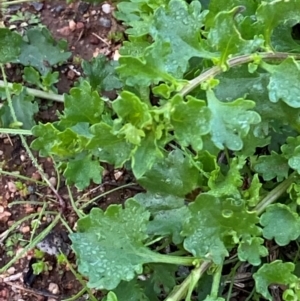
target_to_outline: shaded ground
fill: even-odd
[[[56,39],[65,38],[68,42],[69,48],[73,55],[69,62],[57,68],[60,73],[60,80],[57,86],[60,93],[68,92],[80,75],[81,70],[80,63],[82,59],[87,60],[101,53],[111,58],[118,55],[119,44],[114,42],[112,38],[117,36],[123,30],[112,17],[112,8],[109,4],[104,8],[100,5],[94,5],[78,2],[69,5],[64,1],[44,1],[46,2],[11,6],[3,14],[3,23],[9,28],[21,32],[33,26],[45,25]],[[0,161],[1,167],[4,171],[17,173],[29,179],[24,179],[2,174],[0,180],[0,269],[4,266],[19,252],[27,245],[31,238],[34,227],[32,220],[37,219],[40,211],[58,212],[61,208],[52,190],[48,187],[33,181],[41,181],[41,177],[23,147],[19,137],[9,137],[3,134],[0,138]],[[0,275],[0,301],[7,300],[59,300],[76,295],[82,287],[68,267],[58,263],[55,255],[47,254],[43,257],[44,270],[37,276],[33,275],[32,266],[38,262],[36,249],[27,252],[6,271]],[[73,188],[72,194],[75,201],[81,198],[83,203],[88,201],[104,192],[123,185],[132,181],[132,176],[121,170],[114,170],[107,166],[102,186],[92,186],[84,192],[78,192]],[[39,158],[37,153],[34,154],[48,178],[65,202],[64,218],[70,228],[74,229],[77,218],[71,206],[68,191],[64,183],[64,179],[59,177],[50,158]],[[62,224],[58,224],[50,233],[43,242],[42,250],[45,246],[54,252],[58,252],[59,248],[68,255],[68,260],[75,265],[75,259],[70,250],[70,243],[67,236],[68,231]],[[116,191],[98,199],[85,208],[85,212],[95,205],[105,209],[110,203],[120,203],[140,190],[137,186],[133,186]],[[43,101],[37,116],[37,121],[47,122],[56,120],[56,111],[62,110],[62,104],[54,103],[50,107]],[[7,74],[9,82],[22,82],[22,69],[17,66],[7,66]],[[34,237],[49,225],[56,215],[49,213],[43,215],[36,229]],[[16,223],[30,215],[32,217],[17,225]],[[18,226],[7,235],[7,230],[14,225]],[[87,300],[82,297],[75,300]]]

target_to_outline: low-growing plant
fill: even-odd
[[[70,235],[77,258],[79,272],[88,279],[88,286],[107,292],[106,300],[164,300],[168,301],[189,300],[230,300],[236,272],[240,267],[249,272],[254,283],[252,291],[247,291],[247,300],[263,298],[271,300],[274,285],[280,286],[283,300],[300,300],[299,254],[300,219],[299,215],[300,167],[300,45],[295,34],[300,20],[300,4],[298,0],[254,1],[201,1],[165,0],[157,1],[141,0],[119,2],[115,16],[127,26],[128,40],[123,42],[119,62],[110,62],[102,57],[83,63],[85,76],[64,97],[64,109],[57,122],[34,125],[31,131],[35,138],[31,146],[43,156],[52,156],[58,162],[67,182],[82,190],[89,186],[90,182],[101,183],[104,163],[132,171],[137,181],[146,191],[126,200],[125,205],[111,205],[104,211],[96,207],[78,220],[77,232]],[[21,40],[17,34],[0,29],[0,60],[2,64],[13,61],[20,56]],[[117,90],[118,96],[114,101],[101,96],[102,92]],[[275,246],[280,254],[269,262],[270,254]]]

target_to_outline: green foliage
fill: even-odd
[[[77,258],[79,272],[88,279],[88,287],[109,291],[103,300],[130,300],[173,301],[197,299],[202,300],[223,300],[218,288],[224,287],[221,268],[231,254],[238,265],[246,261],[247,272],[255,271],[255,293],[271,301],[270,285],[281,285],[283,301],[300,299],[299,280],[293,273],[294,263],[299,264],[297,245],[300,235],[299,209],[300,139],[300,107],[299,103],[300,69],[299,38],[292,27],[300,22],[299,0],[282,1],[230,0],[226,1],[130,0],[118,3],[115,14],[126,26],[127,40],[121,45],[119,62],[110,62],[103,55],[82,64],[84,76],[64,97],[64,109],[57,122],[34,125],[34,115],[38,110],[24,88],[14,85],[11,91],[18,122],[25,128],[31,128],[35,138],[31,146],[42,156],[51,156],[59,163],[66,181],[81,190],[86,189],[92,183],[100,184],[105,163],[131,172],[137,181],[146,191],[126,201],[123,206],[114,204],[103,210],[94,208],[78,221],[78,232],[71,234],[72,245]],[[27,83],[47,91],[54,90],[57,77],[51,68],[69,57],[62,42],[56,43],[45,29],[31,29],[23,40],[18,35],[0,29],[0,59],[0,63],[17,62],[25,65],[24,78]],[[1,121],[4,126],[13,126],[5,93],[0,91],[4,103],[1,109]],[[264,263],[272,243],[279,247],[281,261]],[[110,101],[100,93],[116,89],[117,97]],[[211,278],[206,282],[206,270],[210,267]]]

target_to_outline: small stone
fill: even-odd
[[[1,157],[4,153],[1,149],[0,151],[0,155]]]
[[[105,17],[100,17],[99,20],[100,25],[106,28],[110,28],[112,24],[110,19],[109,19]]]
[[[7,271],[7,272],[9,275],[13,275],[15,273],[16,269],[14,267],[10,267]]]
[[[118,170],[115,170],[114,173],[114,177],[117,182],[118,178],[119,180],[120,178],[123,174],[123,172]]]
[[[55,177],[50,177],[49,181],[52,185],[53,186],[55,187],[57,183],[57,181]]]
[[[50,283],[48,287],[48,290],[53,294],[59,294],[59,288],[57,284],[55,283]]]
[[[111,12],[111,5],[106,3],[102,5],[102,11],[106,14],[110,14]]]
[[[90,6],[90,4],[86,2],[80,2],[80,3],[78,7],[78,12],[81,14],[83,14],[87,12]]]
[[[30,232],[30,227],[28,226],[24,226],[22,227],[21,227],[20,231],[24,234]]]
[[[93,16],[97,14],[97,11],[96,10],[92,10],[91,13],[92,17]]]
[[[61,5],[55,5],[55,7],[51,9],[51,13],[52,12],[56,14],[60,14],[65,8]]]
[[[33,180],[39,181],[41,178],[41,176],[39,172],[34,172],[31,177]]]
[[[70,30],[69,26],[64,26],[66,27],[63,27],[59,29],[57,29],[57,32],[63,36],[69,36],[71,32],[71,28]]]
[[[0,205],[0,213],[3,213],[4,211],[4,207]]]
[[[76,22],[74,20],[70,20],[69,23],[69,27],[71,31],[74,31],[76,28]]]
[[[9,192],[15,193],[17,190],[15,183],[10,181],[10,182],[7,183],[7,185]]]
[[[73,80],[76,76],[75,72],[73,70],[69,70],[67,74],[68,79]]]
[[[24,162],[26,158],[24,154],[22,154],[20,155],[20,159],[23,163]]]

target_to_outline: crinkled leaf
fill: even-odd
[[[226,175],[223,175],[219,167],[211,172],[208,183],[208,186],[210,189],[209,193],[216,196],[220,197],[225,196],[230,196],[234,197],[239,198],[240,196],[239,188],[242,186],[243,182],[240,171],[245,164],[245,160],[244,156],[239,158],[234,158],[231,163],[228,171]]]
[[[89,186],[91,180],[97,184],[101,183],[103,170],[104,170],[102,166],[100,166],[100,162],[91,158],[91,156],[81,155],[74,159],[69,161],[64,172],[65,177],[68,185],[75,184],[76,187],[81,190]]]
[[[298,22],[300,21],[300,9],[298,0],[290,0],[288,1],[265,1],[261,3],[256,12],[257,24],[261,30],[264,35],[266,42],[266,46],[271,47],[271,36],[274,30],[278,25],[282,24],[287,23],[288,20],[294,20]]]
[[[143,241],[147,238],[146,229],[150,214],[141,206],[132,199],[126,201],[125,209],[122,209],[122,205],[111,205],[104,213],[101,209],[93,208],[89,215],[79,220],[78,225],[78,233],[71,234],[72,246],[77,256],[78,266],[79,272],[89,278],[88,286],[100,289],[115,289],[122,280],[129,281],[133,279],[136,274],[141,274],[143,270],[143,264],[147,262],[152,262],[155,254],[143,245]]]
[[[255,174],[252,179],[250,186],[248,189],[242,191],[243,199],[247,201],[248,205],[251,207],[253,207],[257,205],[260,199],[260,190],[262,186],[262,184],[259,179],[258,174]]]
[[[228,244],[229,238],[236,240],[241,236],[250,234],[255,236],[260,234],[260,229],[255,225],[259,220],[255,213],[246,212],[243,202],[232,199],[223,200],[211,195],[203,193],[198,196],[194,203],[193,203],[188,207],[191,214],[191,218],[187,220],[181,234],[185,237],[184,244],[185,249],[192,253],[194,256],[204,258],[209,257],[217,264],[221,264],[228,253],[228,249],[232,244]]]
[[[201,136],[207,134],[210,130],[210,112],[206,105],[205,101],[196,99],[196,98],[189,96],[187,97],[188,101],[183,103],[183,99],[178,95],[173,98],[174,105],[171,112],[171,122],[174,127],[175,136],[181,144],[183,146],[187,146],[191,145],[194,150],[198,151],[202,149],[203,145]]]
[[[299,85],[300,77],[300,69],[298,64],[293,57],[289,57],[278,65],[270,67],[271,74],[270,81],[268,86],[270,102],[271,101],[275,103],[281,100],[290,106],[294,108],[300,108],[300,89]]]
[[[146,171],[150,169],[153,165],[156,159],[164,157],[160,149],[158,148],[157,143],[155,137],[155,133],[151,132],[150,133],[146,133],[146,138],[142,139],[140,144],[135,151],[132,157],[132,170],[136,178],[138,179],[144,175]]]
[[[253,275],[255,282],[256,291],[261,294],[270,301],[274,300],[268,289],[271,284],[284,285],[290,285],[294,282],[296,282],[297,278],[293,273],[295,266],[292,262],[287,262],[283,263],[281,260],[277,260],[270,263],[264,265],[255,273]]]
[[[300,235],[300,219],[297,213],[287,206],[283,204],[277,203],[278,204],[269,205],[266,210],[260,218],[260,222],[263,227],[263,236],[269,240],[274,238],[277,244],[281,246],[284,246],[290,243],[290,241],[296,240]]]
[[[148,126],[152,123],[152,118],[147,105],[141,101],[139,97],[132,93],[127,91],[123,91],[120,95],[112,104],[114,110],[118,115],[125,122],[129,122],[136,127],[141,128]]]
[[[300,136],[296,137],[288,137],[286,143],[287,141],[287,143],[281,146],[281,149],[285,158],[288,159],[288,165],[299,173],[300,173],[300,145],[299,147],[300,140]]]
[[[154,15],[154,20],[149,32],[155,41],[169,42],[170,52],[166,54],[165,59],[166,61],[165,70],[176,78],[181,78],[187,68],[189,59],[193,57],[210,58],[214,55],[203,48],[206,42],[201,36],[201,30],[204,26],[204,22],[207,11],[201,11],[201,3],[198,1],[193,1],[189,4],[182,0],[171,0],[166,7],[161,6],[156,11]],[[154,46],[154,51],[156,50]]]
[[[45,74],[50,71],[52,66],[65,61],[71,56],[71,52],[65,52],[61,45],[55,41],[46,27],[41,28],[35,27],[27,31],[27,35],[28,43],[22,43],[21,53],[19,59],[20,63],[26,66],[31,66],[36,68],[41,74]]]
[[[165,210],[160,211],[156,213],[153,219],[149,222],[148,231],[149,235],[153,235],[170,236],[173,242],[177,245],[183,242],[183,238],[180,234],[183,228],[183,224],[185,223],[186,219],[190,216],[188,208],[185,206],[177,209]]]
[[[249,133],[250,125],[259,123],[261,119],[258,113],[248,110],[256,106],[253,101],[241,98],[229,103],[219,101],[210,89],[207,93],[208,108],[211,110],[211,117],[210,124],[212,140],[219,149],[223,149],[226,147],[232,150],[240,150],[243,146],[242,138]]]
[[[93,90],[108,91],[119,89],[123,86],[119,79],[116,73],[115,69],[119,64],[115,61],[108,61],[104,55],[98,55],[97,57],[92,59],[90,62],[86,61],[82,61],[82,66],[84,74],[86,75]]]
[[[99,95],[97,91],[93,90],[90,85],[87,81],[82,81],[80,86],[72,88],[69,95],[67,93],[65,96],[65,102],[64,115],[60,118],[64,122],[68,122],[72,124],[75,124],[79,122],[89,122],[90,124],[94,124],[100,122],[102,118],[101,115],[103,111],[104,107],[104,102]]]
[[[153,165],[152,169],[146,172],[138,181],[143,187],[152,192],[162,193],[179,196],[183,196],[195,189],[197,186],[199,177],[198,170],[192,164],[188,158],[183,156],[182,152],[178,150],[169,153],[168,157],[158,161]]]
[[[229,11],[221,11],[215,16],[208,34],[208,42],[214,51],[217,51],[221,53],[221,64],[224,64],[229,55],[235,55],[239,54],[250,53],[256,50],[261,47],[264,41],[262,38],[256,37],[252,40],[247,40],[243,39],[236,25],[235,16],[239,11],[241,7],[236,7]]]
[[[3,64],[11,62],[16,60],[20,54],[21,51],[22,37],[18,34],[14,32],[7,28],[0,28],[0,63]]]
[[[102,122],[92,126],[90,130],[94,136],[89,142],[86,146],[87,149],[96,149],[99,155],[100,160],[112,164],[117,168],[120,167],[130,158],[133,147],[131,144],[127,143],[124,137],[115,135],[112,132],[112,127],[109,125]]]
[[[59,134],[59,130],[55,127],[55,123],[47,123],[45,124],[39,124],[33,127],[31,131],[33,136],[37,137],[31,144],[31,148],[39,151],[40,156],[45,157],[50,155],[51,153],[52,148],[55,144],[57,140],[57,135]]]
[[[242,261],[247,261],[252,265],[257,266],[261,264],[261,257],[264,257],[268,255],[268,250],[264,245],[263,247],[264,241],[263,239],[259,237],[255,237],[245,236],[239,244],[238,249],[238,258]]]
[[[277,152],[272,151],[270,155],[263,155],[258,158],[253,164],[253,167],[254,171],[263,176],[264,181],[269,181],[275,178],[276,178],[278,182],[279,182],[288,177],[289,167],[288,163],[286,158],[280,154],[275,153]]]

